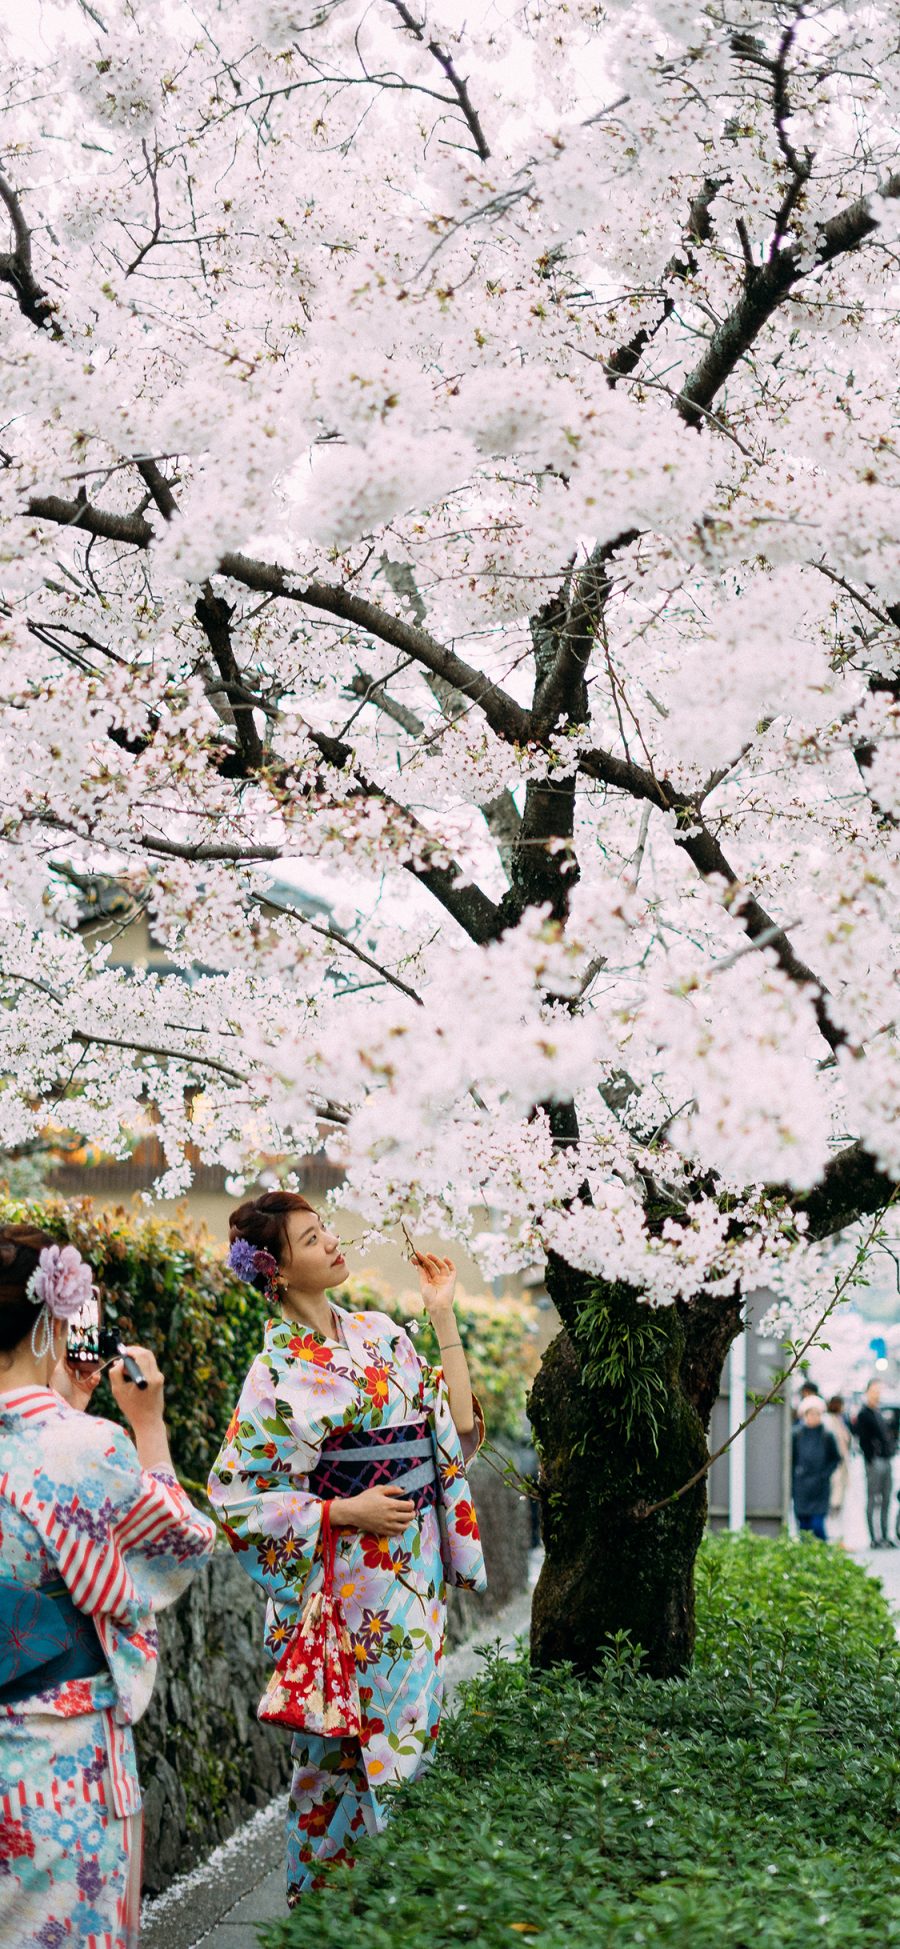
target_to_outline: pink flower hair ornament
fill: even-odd
[[[37,1359],[53,1349],[53,1330],[50,1319],[67,1323],[79,1314],[90,1300],[93,1292],[92,1270],[74,1245],[48,1246],[41,1251],[37,1267],[26,1284],[26,1295],[41,1311],[32,1330],[32,1349]]]

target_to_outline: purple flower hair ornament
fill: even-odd
[[[93,1291],[92,1270],[73,1244],[47,1246],[41,1251],[37,1267],[27,1282],[25,1295],[41,1310],[32,1331],[32,1349],[38,1359],[51,1350],[53,1345],[53,1328],[50,1320],[67,1323],[78,1315],[90,1301]]]
[[[240,1278],[254,1285],[261,1276],[269,1286],[273,1284],[278,1272],[278,1264],[273,1255],[264,1248],[256,1248],[246,1239],[238,1237],[232,1241],[227,1260],[228,1265]]]

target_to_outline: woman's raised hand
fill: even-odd
[[[415,1504],[401,1489],[389,1487],[373,1487],[353,1497],[335,1500],[331,1505],[331,1520],[334,1527],[354,1528],[366,1534],[382,1536],[396,1536],[401,1534],[415,1518]]]
[[[433,1254],[416,1253],[413,1262],[418,1270],[421,1296],[426,1310],[431,1318],[449,1314],[452,1310],[457,1274],[454,1262],[449,1258],[441,1258]]]

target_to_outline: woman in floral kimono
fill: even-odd
[[[481,1592],[485,1586],[484,1562],[464,1467],[484,1435],[453,1310],[453,1262],[422,1255],[417,1261],[423,1298],[441,1344],[441,1367],[427,1366],[404,1331],[380,1312],[346,1312],[327,1297],[348,1275],[337,1239],[302,1196],[275,1192],[243,1205],[232,1216],[231,1265],[270,1293],[279,1316],[268,1320],[263,1349],[252,1365],[211,1477],[208,1492],[247,1571],[268,1593],[267,1647],[276,1659],[285,1648],[309,1595],[321,1583],[320,1532],[325,1501],[338,1542],[335,1584],[356,1659],[363,1730],[360,1739],[297,1734],[292,1743],[294,1767],[288,1814],[288,1899],[291,1906],[312,1885],[323,1862],[351,1858],[356,1837],[380,1830],[386,1819],[383,1789],[417,1777],[433,1752],[440,1725],[446,1582]]]
[[[110,1371],[112,1390],[134,1433],[84,1411],[99,1375],[76,1380],[62,1362],[68,1323],[91,1297],[91,1271],[73,1246],[61,1247],[28,1224],[0,1227],[0,1942],[16,1949],[56,1949],[67,1942],[88,1949],[133,1949],[138,1942],[140,1886],[140,1797],[131,1727],[150,1701],[158,1647],[152,1615],[175,1600],[214,1547],[215,1526],[189,1504],[173,1472],[163,1416],[163,1381],[152,1354],[136,1347],[126,1350],[146,1378],[143,1389],[127,1381],[121,1360]]]

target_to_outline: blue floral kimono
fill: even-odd
[[[153,1614],[175,1601],[214,1547],[215,1526],[192,1506],[169,1470],[141,1470],[132,1441],[118,1425],[71,1408],[51,1389],[36,1387],[0,1393],[0,1695],[0,1943],[16,1949],[132,1949],[138,1938],[140,1891],[140,1799],[131,1726],[144,1710],[152,1693],[157,1652]],[[28,1641],[54,1594],[63,1600],[59,1615],[82,1618],[96,1651],[75,1668],[91,1673],[43,1685],[58,1663],[40,1665],[47,1647]]]
[[[278,1657],[322,1575],[317,1553],[323,1500],[342,1493],[339,1471],[343,1453],[386,1458],[383,1477],[405,1486],[418,1508],[405,1533],[392,1539],[339,1529],[335,1585],[356,1657],[363,1725],[362,1740],[299,1734],[293,1740],[294,1769],[288,1816],[288,1899],[292,1904],[314,1882],[322,1862],[351,1856],[355,1837],[385,1825],[384,1789],[416,1777],[432,1754],[440,1725],[447,1582],[481,1592],[485,1587],[484,1562],[460,1439],[452,1419],[442,1371],[423,1362],[407,1334],[385,1315],[334,1308],[340,1343],[284,1319],[267,1323],[263,1349],[251,1367],[209,1483],[209,1495],[246,1570],[268,1595],[266,1645]],[[395,1456],[417,1459],[427,1447],[432,1464],[399,1474],[389,1470]],[[484,1432],[480,1425],[466,1445],[474,1453]]]

